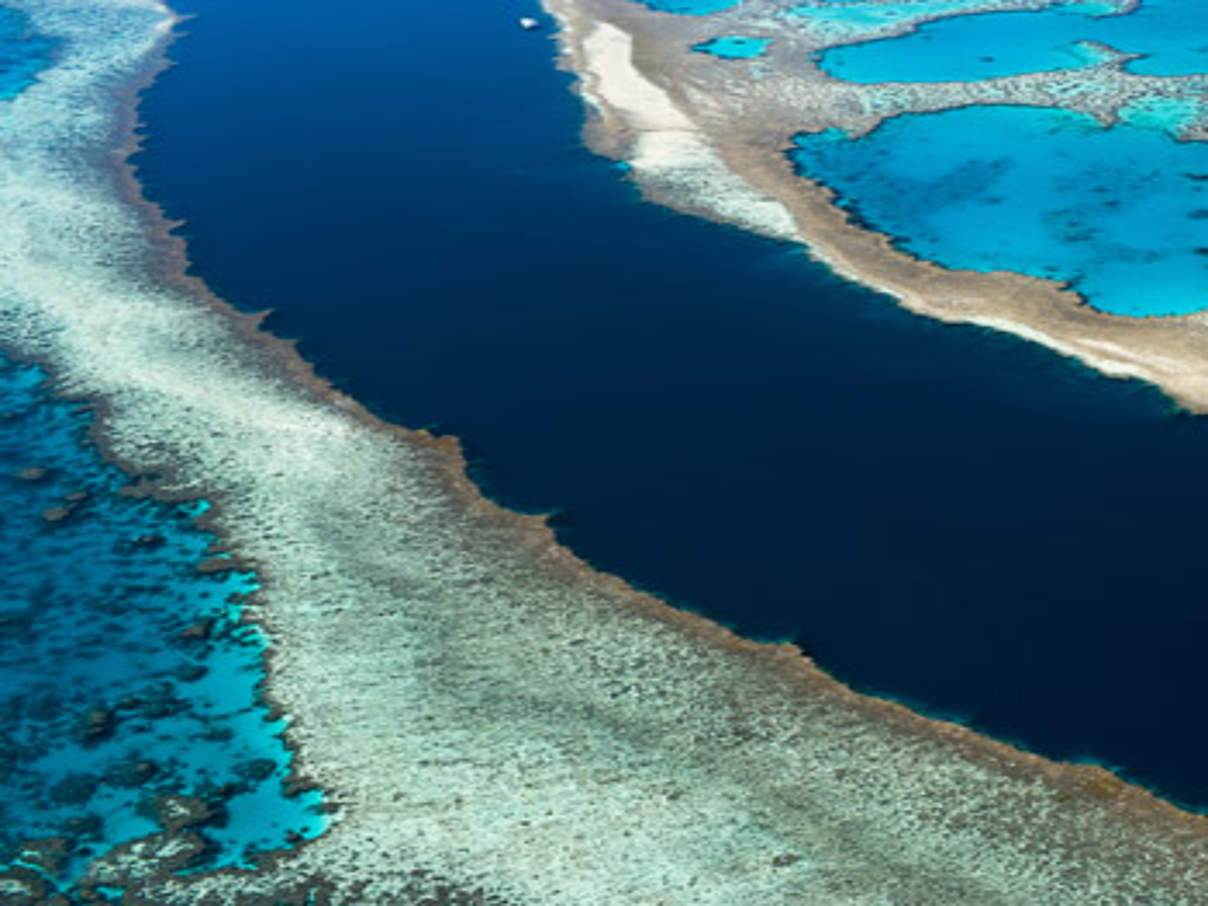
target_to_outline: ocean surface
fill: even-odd
[[[78,405],[52,399],[41,371],[0,358],[0,560],[6,567],[0,595],[0,866],[22,859],[23,843],[55,837],[65,838],[71,849],[50,877],[67,887],[91,855],[157,830],[154,801],[169,794],[194,797],[211,815],[197,826],[208,845],[197,866],[246,865],[254,853],[282,847],[292,833],[311,837],[325,827],[317,792],[286,797],[283,785],[291,757],[278,737],[284,725],[258,697],[264,643],[254,628],[240,623],[241,602],[258,587],[254,575],[214,562],[215,570],[198,572],[215,539],[193,523],[206,508],[204,500],[167,505],[122,494],[131,479],[103,462],[87,436],[92,416]]]
[[[1158,392],[1136,383],[1107,380],[1042,349],[990,331],[943,325],[905,313],[887,299],[840,281],[793,248],[644,205],[616,167],[580,147],[581,105],[555,67],[551,35],[518,30],[515,16],[540,14],[533,4],[477,1],[459,9],[369,1],[355,18],[324,2],[186,0],[181,11],[197,14],[171,52],[179,64],[148,92],[142,112],[149,141],[136,161],[150,196],[183,219],[197,273],[243,309],[274,308],[268,327],[293,338],[325,374],[386,417],[463,437],[474,477],[502,503],[552,515],[561,539],[594,564],[757,637],[795,640],[825,668],[859,689],[892,696],[1058,758],[1096,758],[1180,801],[1208,806],[1201,657],[1208,564],[1202,553],[1208,423],[1177,414]]]

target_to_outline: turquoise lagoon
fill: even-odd
[[[691,15],[707,15],[729,9],[737,5],[741,0],[639,0],[649,7],[658,11]]]
[[[771,43],[773,39],[737,36],[722,36],[700,44],[694,45],[693,50],[726,59],[748,59],[762,56]]]
[[[821,69],[836,78],[859,83],[973,81],[1028,72],[1065,70],[1099,63],[1113,56],[1095,45],[1086,43],[1088,20],[1060,13],[1008,12],[937,20],[921,25],[917,31],[901,37],[840,46],[821,54]]]
[[[1143,54],[1143,58],[1126,63],[1126,68],[1139,74],[1172,76],[1208,72],[1208,5],[1197,0],[1141,0],[1138,8],[1128,14],[1094,15],[1101,10],[1085,5],[1051,7],[1047,10],[986,13],[934,20],[903,36],[846,45],[823,53],[820,66],[834,77],[861,83],[893,82],[969,81],[1026,72],[1060,70],[1099,62],[1103,57],[1083,42],[1105,45],[1127,54]],[[809,10],[810,16],[831,16],[831,9]]]
[[[52,881],[68,887],[88,859],[116,845],[157,830],[150,807],[158,796],[187,795],[206,801],[214,814],[199,830],[208,846],[198,863],[207,866],[246,865],[252,853],[285,847],[294,834],[311,837],[326,826],[318,792],[284,795],[291,755],[279,737],[284,725],[259,698],[264,642],[253,628],[240,620],[243,599],[258,588],[255,575],[232,568],[198,572],[215,539],[193,522],[207,508],[204,502],[166,504],[121,494],[130,479],[102,461],[87,439],[91,415],[74,405],[49,399],[40,370],[0,360],[0,563],[6,564],[0,591],[0,869],[18,859],[26,841],[57,837],[67,842],[70,856]]]
[[[892,235],[903,250],[950,267],[983,271],[1010,270],[1071,283],[1095,308],[1135,316],[1188,313],[1208,306],[1208,146],[1173,141],[1163,132],[1124,123],[1105,129],[1083,115],[1047,108],[970,107],[933,114],[897,116],[856,141],[837,130],[798,136],[790,155],[802,174],[835,188],[842,205],[872,229]]]
[[[806,19],[826,35],[834,38],[849,37],[857,39],[869,33],[908,22],[975,11],[985,6],[985,0],[924,0],[922,2],[880,3],[857,2],[794,6],[787,11],[789,15]]]

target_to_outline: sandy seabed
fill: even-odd
[[[260,870],[176,876],[169,870],[189,842],[167,831],[97,859],[84,882],[124,887],[126,904],[733,904],[1199,904],[1208,890],[1208,823],[1094,768],[1057,764],[851,691],[821,673],[793,647],[755,644],[592,570],[558,545],[544,522],[495,507],[467,480],[457,444],[386,425],[315,379],[296,353],[184,276],[184,250],[157,212],[135,198],[124,159],[131,149],[130,100],[161,63],[175,17],[156,0],[27,0],[37,30],[64,39],[62,56],[38,84],[1,109],[0,342],[51,369],[63,394],[96,404],[98,438],[109,455],[164,496],[203,495],[215,502],[208,523],[264,580],[250,614],[272,639],[266,693],[288,716],[299,781],[321,785],[335,811],[331,829],[312,843],[266,858]],[[805,204],[778,196],[777,169],[739,166],[672,94],[641,72],[641,47],[621,23],[601,24],[551,0],[565,24],[564,47],[598,113],[593,128],[599,147],[637,147],[633,169],[652,193],[774,236],[816,238]],[[817,253],[858,270],[859,255],[837,240]]]

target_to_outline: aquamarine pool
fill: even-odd
[[[873,30],[899,25],[908,21],[940,16],[947,16],[977,9],[985,5],[985,0],[924,0],[920,2],[879,3],[863,2],[830,3],[825,5],[802,5],[789,8],[786,12],[788,17],[798,17],[809,22],[813,27],[828,37],[839,38],[857,38]]]
[[[773,39],[737,36],[723,36],[693,46],[693,50],[726,59],[749,59],[762,56]]]
[[[970,107],[935,114],[898,116],[857,141],[836,130],[798,137],[790,155],[801,173],[835,188],[843,206],[869,227],[892,236],[903,250],[949,267],[982,271],[1007,270],[1069,282],[1098,310],[1133,316],[1181,314],[1208,307],[1208,145],[1174,141],[1161,130],[1123,123],[1106,130],[1083,115],[1048,108]],[[1137,118],[1163,115],[1160,111],[1137,111]]]
[[[706,15],[732,8],[738,4],[741,0],[638,0],[653,9],[665,12],[692,15]]]
[[[1061,70],[1099,61],[1094,50],[1079,42],[1095,42],[1126,53],[1147,55],[1125,65],[1132,72],[1150,75],[1180,75],[1208,72],[1208,5],[1195,0],[1143,0],[1132,13],[1098,16],[1096,7],[1083,5],[1051,8],[1043,11],[987,13],[930,21],[905,36],[846,45],[823,53],[820,66],[834,77],[861,83],[891,82],[971,81],[1025,72]],[[825,18],[832,12],[825,10],[811,14]],[[919,10],[918,3],[907,8]]]

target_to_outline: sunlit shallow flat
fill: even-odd
[[[1043,11],[987,13],[930,21],[904,36],[837,47],[822,56],[822,67],[837,78],[864,83],[896,81],[914,82],[969,81],[1026,72],[1066,69],[1098,62],[1099,58],[1081,42],[1094,42],[1128,54],[1143,54],[1142,58],[1125,64],[1130,71],[1153,75],[1178,75],[1208,72],[1208,6],[1198,0],[1142,0],[1135,10],[1127,14],[1095,15],[1103,11],[1086,5],[1050,8]],[[831,10],[810,10],[813,17],[832,17]]]
[[[1083,115],[1039,108],[981,107],[893,118],[865,137],[852,141],[836,131],[799,136],[792,157],[803,174],[836,188],[844,205],[870,227],[893,236],[900,248],[950,267],[984,271],[1009,270],[1070,282],[1096,309],[1135,316],[1194,312],[1208,304],[1208,146],[1177,142],[1161,131],[1122,124],[1105,130]]]

